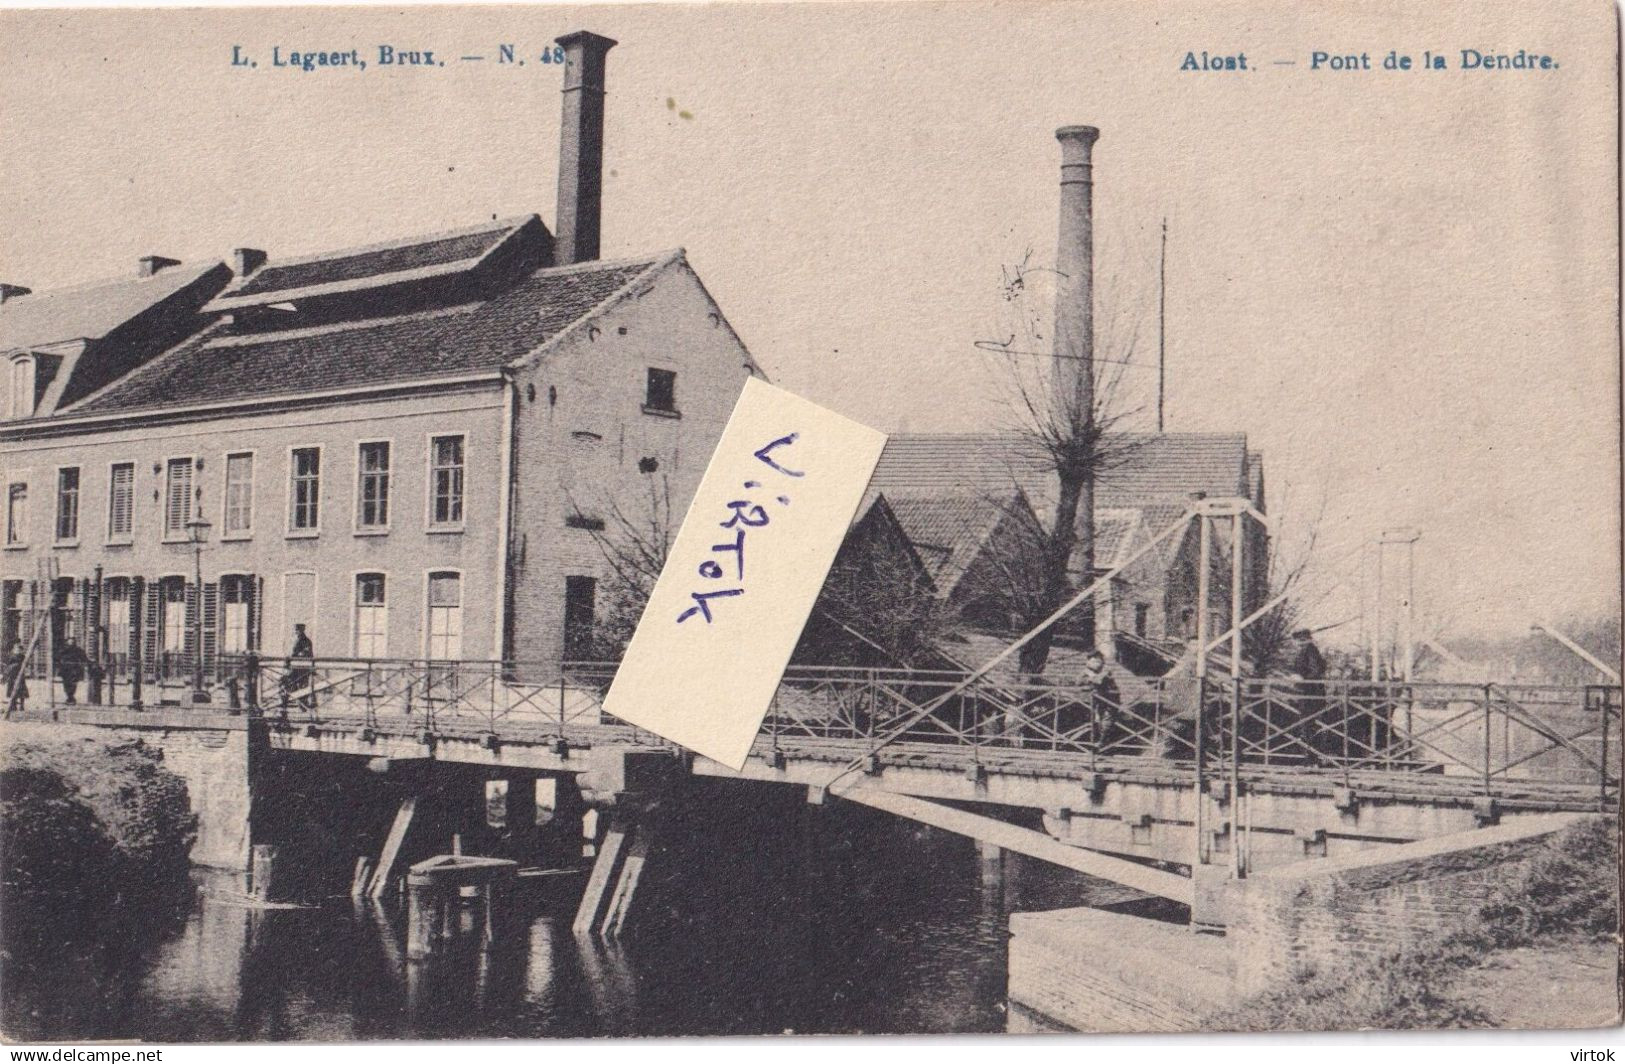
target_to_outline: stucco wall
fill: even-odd
[[[658,509],[670,534],[675,534],[747,376],[749,356],[686,263],[678,262],[658,274],[647,286],[568,334],[535,365],[516,376],[520,398],[514,424],[516,473],[512,565],[515,658],[527,661],[557,661],[563,650],[566,577],[576,575],[598,578],[596,609],[602,616],[613,592],[607,581],[607,564],[592,532],[566,524],[574,508],[606,523],[605,534],[616,534],[615,511],[643,526]],[[677,418],[644,411],[648,368],[675,371]],[[658,463],[653,473],[639,470],[644,458]]]

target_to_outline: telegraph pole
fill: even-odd
[[[1165,335],[1166,313],[1166,268],[1167,220],[1163,217],[1161,231],[1161,253],[1159,269],[1159,341],[1157,397],[1157,430],[1160,435],[1165,431],[1164,403],[1165,399]]]

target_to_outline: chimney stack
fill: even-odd
[[[1071,411],[1086,418],[1092,417],[1094,340],[1093,323],[1092,150],[1100,131],[1092,126],[1067,126],[1055,132],[1062,149],[1054,327],[1055,381],[1060,412]]]
[[[263,265],[268,260],[268,255],[264,250],[243,247],[234,249],[232,253],[233,258],[234,272],[239,279],[247,277]]]
[[[181,264],[178,260],[156,255],[142,256],[138,261],[138,277],[144,278],[153,276],[165,268]]]
[[[555,39],[565,50],[565,62],[556,219],[555,266],[598,259],[600,237],[606,56],[617,41],[581,30]]]
[[[0,304],[31,294],[32,290],[26,286],[8,283],[0,283]]]

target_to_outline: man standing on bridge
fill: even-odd
[[[56,671],[63,685],[67,705],[77,705],[76,695],[78,686],[84,678],[89,661],[85,652],[78,644],[72,635],[68,633],[56,653]]]

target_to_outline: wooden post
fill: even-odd
[[[599,933],[614,877],[619,870],[628,835],[633,829],[631,818],[625,812],[616,812],[597,852],[592,870],[572,926],[573,932],[578,936],[587,936]]]
[[[251,885],[250,892],[253,897],[263,901],[275,900],[272,895],[275,885],[275,876],[274,871],[278,847],[268,844],[253,844],[251,852]]]

